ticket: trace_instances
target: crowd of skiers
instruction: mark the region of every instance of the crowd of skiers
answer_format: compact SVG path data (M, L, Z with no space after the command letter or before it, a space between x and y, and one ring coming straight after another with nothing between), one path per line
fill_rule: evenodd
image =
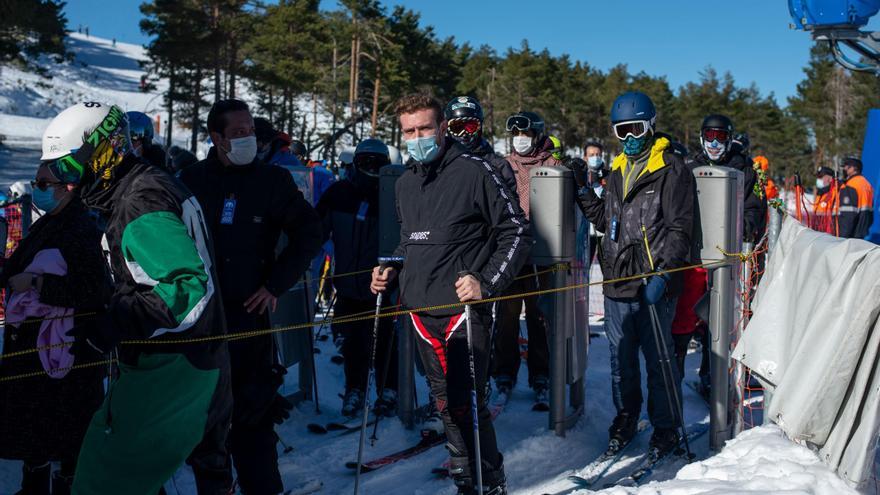
M557 166L571 168L578 187L576 205L590 223L590 262L597 257L604 279L605 330L610 345L611 391L617 414L609 428L609 452L623 448L635 435L643 403L639 351L647 364L648 417L654 427L649 446L658 456L676 448L681 440L673 397L678 396L690 339L709 340L706 323L693 309L707 289L706 270L666 271L696 264L701 237L693 167L726 165L744 173L744 239L756 243L764 234L767 215L767 185L749 155L748 141L725 115L709 115L701 125L699 150L692 155L672 137L659 131L655 107L647 95L631 91L616 98L609 119L621 152L606 162L611 147L594 138L583 145L583 157L568 157L539 114L521 110L505 121L513 151L502 158L483 136L484 111L476 99L462 95L443 105L424 93L406 96L395 110L408 159L394 189L401 236L393 256L379 264L379 177L381 168L400 161L397 149L373 138L359 142L341 179L317 166L307 187L298 187L293 173L307 164L308 151L236 99L215 102L206 120L212 146L201 162L190 151L154 145L152 121L146 115L95 102L78 103L57 115L44 133L41 162L33 183L33 204L44 213L5 264L0 280L7 291L1 379L46 371L42 377L0 383L0 457L24 460L21 494L156 494L184 461L192 467L199 494L282 494L274 427L288 418L292 404L278 392L286 373L272 334L260 333L227 341L225 334L268 329L279 298L330 252L337 272L354 275L333 279L335 316L373 311L377 295L396 291L415 341L432 397L429 420L446 434L450 474L460 493L506 494L504 462L492 424L490 401L506 402L519 377L521 313L528 333L528 380L538 411L547 410L549 379L548 323L536 296L514 297L549 285L548 267L530 262L529 175L534 167ZM397 410L397 349L391 319L380 319L375 340L372 319L335 323L346 374L341 414L355 417L368 401L371 368L378 372L373 414L390 416ZM844 206L867 216L872 201L862 197L861 161L847 160L847 185L838 189L829 170L818 170L820 185L833 189L843 223ZM664 382L661 361L663 353L678 358L671 384ZM111 357L115 363L105 390L106 369L80 366ZM854 217L852 230L862 233L870 217ZM657 328L665 335L666 350L654 344ZM511 296L490 306L479 301L497 296Z

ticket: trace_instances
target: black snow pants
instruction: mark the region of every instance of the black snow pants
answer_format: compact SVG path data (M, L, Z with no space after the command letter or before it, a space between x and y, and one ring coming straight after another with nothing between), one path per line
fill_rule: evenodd
M467 457L472 473L475 466L475 458L471 404L472 385L470 376L465 314L460 314L449 317L437 317L413 313L411 317L419 353L424 366L434 399L444 421L449 449L452 459ZM499 451L485 392L488 375L491 321L490 307L486 305L474 305L471 311L476 380L481 458L483 469L484 484L492 484L494 474L502 472L502 457Z

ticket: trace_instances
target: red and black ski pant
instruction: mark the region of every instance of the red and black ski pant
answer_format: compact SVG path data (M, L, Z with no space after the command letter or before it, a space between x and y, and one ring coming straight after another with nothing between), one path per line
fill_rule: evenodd
M470 378L466 323L464 314L439 317L412 313L411 317L416 337L417 346L438 409L444 421L449 448L453 457L467 456L473 464L475 458L471 404L472 383ZM487 406L486 387L489 363L491 319L490 307L486 305L472 306L471 319L475 364L481 458L485 472L500 470L502 461L498 448L490 412Z

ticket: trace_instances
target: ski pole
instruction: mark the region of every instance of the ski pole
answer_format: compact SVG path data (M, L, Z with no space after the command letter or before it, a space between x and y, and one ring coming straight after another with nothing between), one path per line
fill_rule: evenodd
M359 486L366 439L366 431L369 411L367 399L375 370L375 359L378 335L379 321L380 314L383 298L383 291L377 294L372 337L372 343L370 352L369 369L367 375L367 380L364 392L364 401L362 421L360 432L356 477L354 489L354 495L359 494ZM383 274L391 262L397 262L402 261L402 258L379 258L379 273Z
M320 339L322 332L326 325L327 320L329 316L329 314L333 309L337 300L337 295L335 292L330 303L324 313L321 325L319 327L316 333L315 338L316 341Z
M312 377L314 393L315 410L316 414L322 414L319 405L318 388L317 371L315 359L315 339L311 329L309 329L309 350L312 373Z
M381 382L376 396L381 397L384 393L387 381L393 347L394 340L396 336L392 327L388 340L383 368L383 373ZM381 420L384 415L379 415L376 419L371 437L370 436L371 446L378 440L377 435L377 431ZM395 318L395 324L397 321Z
M682 434L682 438L685 445L688 459L693 459L694 455L691 451L683 416L681 398L675 385L675 378L667 347L666 339L661 327L659 318L657 314L655 306L652 304L648 306L654 332L654 338L665 386L667 391L667 399L672 396L672 400L667 400L670 410L674 419L679 423Z
M482 469L481 460L481 454L479 432L479 422L477 404L477 391L473 342L471 316L471 305L467 303L464 307L469 364L469 371L472 384L471 397L471 402L474 444L476 470L478 494L483 495ZM467 276L469 272L458 272L459 278Z

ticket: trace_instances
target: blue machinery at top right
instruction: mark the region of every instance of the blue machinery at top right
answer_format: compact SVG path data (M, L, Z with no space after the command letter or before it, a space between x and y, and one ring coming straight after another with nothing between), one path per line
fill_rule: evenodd
M880 0L788 0L789 11L793 22L793 28L810 32L814 40L828 42L835 60L845 68L855 71L872 72L880 76L880 32L866 32L859 29L867 25L869 19L880 11ZM849 48L857 57L843 51L843 46Z

